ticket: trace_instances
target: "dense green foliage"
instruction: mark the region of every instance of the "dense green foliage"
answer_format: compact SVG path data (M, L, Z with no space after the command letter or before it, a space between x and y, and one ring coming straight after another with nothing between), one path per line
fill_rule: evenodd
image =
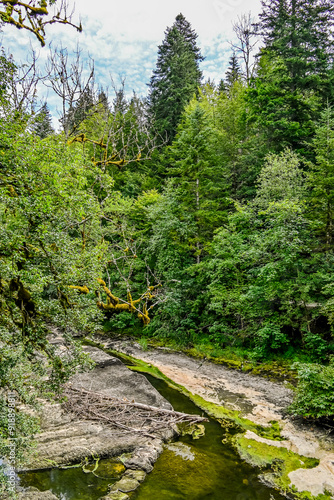
M83 93L62 118L63 132L53 133L46 104L38 117L16 108L10 91L18 67L2 53L0 59L0 391L0 405L5 408L7 391L15 391L18 400L32 406L37 397L57 392L73 371L88 364L72 334L76 332L89 333L102 328L123 331L139 331L147 337L167 338L184 345L203 344L240 353L254 363L279 359L305 361L299 368L300 383L293 412L311 417L332 416L334 297L334 115L331 107L332 49L329 33L332 8L324 2L277 2L263 3L262 27L264 40L254 78L244 83L234 54L223 85L201 84L200 57L195 34L183 16L179 15L159 49L157 68L151 80L148 104L134 95L129 101L120 89L111 105L103 92ZM65 352L58 352L47 339L54 327L65 333ZM35 422L19 416L17 430L22 439L35 431ZM8 445L5 420L1 420L1 455ZM169 143L157 147L166 132Z

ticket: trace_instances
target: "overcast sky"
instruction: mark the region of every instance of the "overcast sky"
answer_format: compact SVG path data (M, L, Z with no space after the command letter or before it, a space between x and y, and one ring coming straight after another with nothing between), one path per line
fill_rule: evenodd
M62 43L71 53L79 42L83 55L89 54L94 59L98 83L105 87L110 86L110 74L116 83L125 77L127 94L131 94L133 90L140 95L146 95L149 81L157 60L157 46L163 41L165 28L172 25L177 15L181 12L191 24L198 35L198 44L205 59L201 66L205 79L210 78L218 83L225 73L231 53L229 42L233 37L232 22L237 20L238 16L250 11L255 18L261 10L261 0L169 0L161 2L154 0L116 0L81 0L76 2L73 20L81 19L83 26L83 33L78 33L69 26L52 26L48 28L46 42L55 46ZM30 40L39 53L41 66L47 55L48 48L41 49L31 35L15 28L7 26L0 37L5 48L13 53L15 60L24 60L29 48ZM54 108L54 98L49 93L48 100L50 107ZM70 0L69 4L73 6L74 2Z

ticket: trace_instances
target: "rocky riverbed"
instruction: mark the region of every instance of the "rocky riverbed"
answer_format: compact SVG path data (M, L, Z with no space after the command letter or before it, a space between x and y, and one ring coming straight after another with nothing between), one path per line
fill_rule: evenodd
M117 457L128 453L127 458L123 461L126 471L118 483L114 484L108 498L113 499L128 499L126 492L133 491L153 468L153 465L162 451L162 444L176 435L175 429L166 427L158 431L143 428L138 432L130 432L125 429L115 429L103 423L80 418L65 411L61 404L51 404L45 403L42 408L41 419L41 433L36 436L36 451L24 470L30 470L47 468L67 465L84 461L86 457ZM94 370L76 375L71 379L71 387L99 393L109 397L120 398L126 401L139 403L167 410L172 410L171 406L147 380L143 375L131 371L119 360L94 347L83 347L84 351L89 354L96 364ZM19 499L48 500L55 497L49 492L39 492L33 489L19 493Z
M118 359L106 352L110 349L144 361L149 366L157 368L169 379L204 401L239 412L245 418L257 425L269 428L274 420L279 423L283 440L268 439L249 429L243 437L251 443L255 441L271 447L284 448L299 455L319 459L319 465L312 468L298 468L289 473L289 479L298 492L308 491L315 496L322 493L334 493L334 439L323 429L304 425L289 418L285 411L292 399L292 390L284 383L275 382L237 370L232 370L205 360L199 360L169 349L155 349L143 350L138 343L127 341L116 341L103 337L96 339L102 349L88 346L83 348L97 364L92 371L78 374L70 381L74 389L96 392L106 396L170 410L171 406L147 380L143 375L130 370ZM118 457L127 453L123 475L112 487L105 500L127 500L129 493L136 489L152 469L163 448L164 443L171 440L176 434L175 428L169 426L154 432L148 427L140 432L130 432L125 429L116 429L102 423L81 418L65 411L61 404L44 404L41 416L42 432L36 437L37 445L36 453L26 468L35 469L47 468L81 462L88 457ZM20 500L50 500L55 497L50 491L42 493L32 488L19 494ZM53 335L52 343L61 345L62 336ZM242 459L251 460L247 453L241 450Z
M236 370L232 370L205 360L194 359L184 354L167 349L156 349L142 350L139 344L128 341L110 341L103 341L106 348L115 350L142 360L156 367L166 376L195 395L201 396L206 401L232 408L241 411L245 418L263 426L269 426L272 421L278 421L284 441L275 441L263 438L248 430L244 437L277 447L284 447L302 456L316 458L320 461L318 466L311 469L297 469L289 474L290 481L297 491L308 491L315 496L329 491L334 496L334 439L326 430L302 424L288 417L285 411L292 399L293 391L284 383L279 383Z

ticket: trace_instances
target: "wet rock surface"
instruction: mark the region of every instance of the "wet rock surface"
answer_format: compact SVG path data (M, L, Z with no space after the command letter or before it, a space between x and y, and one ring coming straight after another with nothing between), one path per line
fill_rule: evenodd
M38 488L31 487L30 488L26 490L23 492L19 492L17 496L17 500L58 500L56 496L50 491L46 491L42 492L37 489Z
M120 491L124 493L127 493L135 490L139 486L139 482L135 479L134 479L127 477L123 477L121 480L114 484L112 488L111 487L111 492L116 491Z
M161 442L157 441L154 445L138 447L129 459L124 461L125 467L129 469L139 469L145 471L145 473L149 473L153 470L153 466L159 456L162 452L162 447Z
M129 496L127 494L120 491L115 491L117 492L113 492L108 495L103 497L101 500L128 500L129 498Z
M161 443L174 435L175 431L166 429L151 438L143 434L119 429L115 430L99 422L84 420L65 412L60 404L45 404L41 416L42 432L36 437L37 449L34 457L25 469L38 469L78 462L91 455L103 457L119 456L123 453L132 452L136 458L137 468L148 470L152 465L158 456L157 450L161 448ZM73 387L101 393L111 397L115 397L167 409L172 409L170 403L162 397L143 375L131 371L119 360L94 347L85 347L84 349L97 364L92 371L74 376L71 381ZM145 457L135 453L137 449L146 448ZM143 462L143 467L139 467L141 458Z

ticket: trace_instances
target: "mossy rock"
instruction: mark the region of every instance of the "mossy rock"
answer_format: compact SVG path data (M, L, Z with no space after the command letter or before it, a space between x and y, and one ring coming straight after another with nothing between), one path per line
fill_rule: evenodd
M192 437L192 439L198 439L203 436L205 435L205 426L202 424L190 424L185 422L178 425L178 431L182 437L183 436L188 435Z
M96 473L97 476L101 476L105 478L121 478L125 470L125 465L124 467L123 463L114 461L104 460L105 461L99 463Z
M137 480L130 477L123 476L122 479L114 484L111 489L111 492L118 491L122 491L120 492L127 493L133 491L135 491L138 487L140 483Z
M263 377L276 380L288 380L291 382L296 381L297 372L291 369L290 365L287 363L276 361L270 361L272 362L263 363L253 368L252 373L255 375L259 375Z
M283 447L277 447L251 439L246 438L240 434L234 437L234 443L241 458L251 465L263 468L269 469L271 479L279 488L284 490L289 488L290 482L288 474L293 471L301 468L306 469L313 468L319 465L319 460L314 458L310 458L299 455Z
M103 497L101 500L129 500L130 497L125 493L118 491L108 494L108 495Z
M146 476L146 472L142 470L135 470L129 469L124 473L123 477L134 479L139 482L141 482L144 480Z

